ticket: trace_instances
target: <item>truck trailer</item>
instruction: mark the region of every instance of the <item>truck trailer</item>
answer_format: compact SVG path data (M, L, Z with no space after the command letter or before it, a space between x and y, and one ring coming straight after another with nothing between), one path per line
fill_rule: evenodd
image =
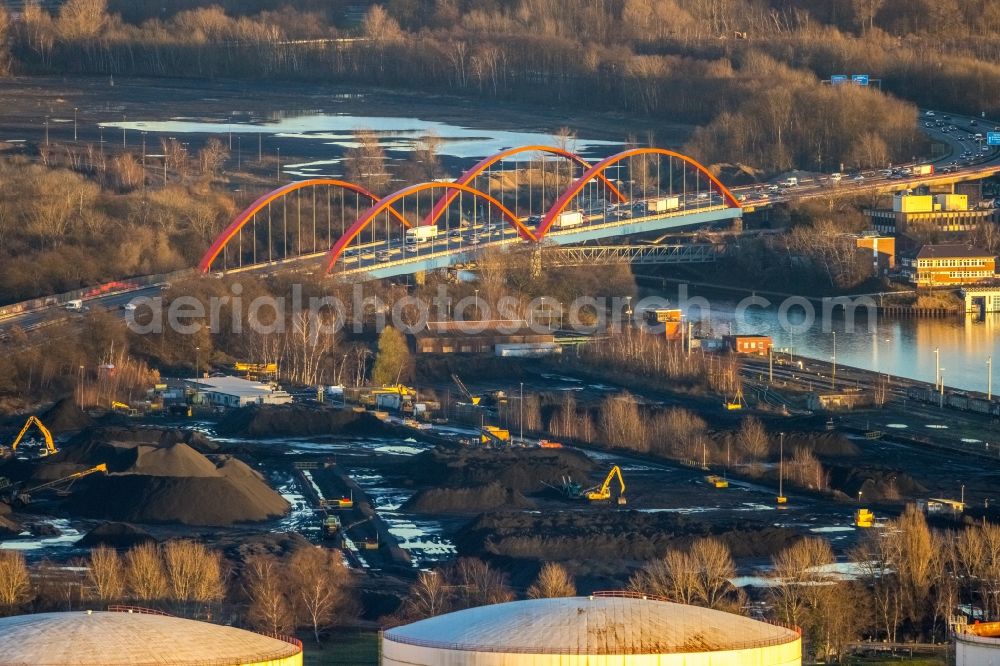
M559 215L554 222L553 226L558 229L561 229L573 227L583 224L584 220L583 213L580 211L566 211L559 214Z
M648 213L660 213L678 209L680 206L679 197L673 196L653 199L646 202L646 209Z
M915 165L912 170L913 175L931 175L935 173L934 165L931 164Z
M406 230L405 238L407 243L423 243L428 242L434 239L438 236L439 231L437 225L421 225Z

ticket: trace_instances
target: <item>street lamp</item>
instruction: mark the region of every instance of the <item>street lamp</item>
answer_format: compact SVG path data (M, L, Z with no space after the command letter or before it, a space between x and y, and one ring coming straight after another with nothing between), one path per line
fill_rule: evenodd
M48 146L49 144L49 117L47 114L45 117L45 145Z
M74 141L77 141L78 137L77 128L78 128L77 121L78 111L78 107L74 107Z
M987 400L990 401L992 397L992 355L990 355L987 360L988 376L988 381Z
M477 320L482 320L482 315L479 302L479 289L475 289L475 301L477 316Z
M196 346L196 356L195 371L194 376L196 380L199 376L200 358L200 346Z
M523 429L524 431L523 414L523 391L524 383L520 381L520 393L519 406L520 412L519 419L520 437L520 441L522 445L524 444Z
M831 388L836 391L836 332L832 330L833 342L832 371L831 378Z
M941 382L940 354L939 348L934 348L935 360L935 386L938 386Z
M126 128L125 124L126 120L126 114L124 113L122 114L123 118L123 125L122 129L123 133L123 149L127 148L126 143Z

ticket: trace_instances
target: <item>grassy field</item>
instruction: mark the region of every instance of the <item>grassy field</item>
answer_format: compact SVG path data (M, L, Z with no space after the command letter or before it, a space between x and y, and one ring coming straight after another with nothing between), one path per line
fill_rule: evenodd
M311 635L298 636L304 643L304 666L360 666L375 665L379 664L378 643L378 637L377 633L346 632L333 634L326 637L321 645L317 646Z

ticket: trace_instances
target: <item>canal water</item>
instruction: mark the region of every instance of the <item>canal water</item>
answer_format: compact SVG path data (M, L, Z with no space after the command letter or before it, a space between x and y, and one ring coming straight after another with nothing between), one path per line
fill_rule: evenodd
M815 316L811 322L801 301L782 312L782 298L769 295L770 307L739 308L741 297L711 295L704 293L709 305L707 314L692 306L684 309L703 331L717 336L730 333L758 333L772 336L776 353L831 361L835 355L838 364L934 383L938 361L945 386L950 388L987 392L989 371L988 359L992 356L1000 363L1000 315L987 315L983 321L971 316L936 318L892 318L876 316L870 321L864 308L859 308L853 322L837 311L824 321L821 305L810 306ZM673 303L682 303L676 291L669 288L662 294ZM994 394L1000 387L1000 367L994 375Z

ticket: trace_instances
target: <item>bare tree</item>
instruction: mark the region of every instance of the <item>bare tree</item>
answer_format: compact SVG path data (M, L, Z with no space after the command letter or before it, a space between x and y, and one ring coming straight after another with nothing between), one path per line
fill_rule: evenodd
M547 562L542 567L535 581L527 590L527 597L535 599L542 598L571 597L576 595L575 583L565 567L557 563Z
M181 602L193 601L208 602L222 598L224 591L221 560L219 553L210 550L202 544L188 540L173 540L165 543L162 548L169 588L171 596L174 600Z
M362 25L365 36L376 42L393 42L402 39L403 32L398 22L385 9L382 5L375 4L371 6L364 16Z
M205 145L198 153L198 159L203 177L211 178L216 177L228 158L229 156L229 151L226 147L219 139L212 137L207 141Z
M712 537L694 541L689 551L669 549L662 559L649 562L633 576L629 583L629 588L638 592L662 596L681 603L731 610L739 608L742 597L729 580L734 576L735 569L728 547L722 542Z
M124 595L126 582L122 559L116 550L105 546L97 546L91 550L89 558L88 579L93 587L96 598L103 601L109 601L121 599Z
M267 555L257 555L248 559L245 566L245 590L249 598L248 619L255 628L277 634L284 633L290 630L293 624L293 614L284 587L284 573L275 557Z
M738 440L741 447L751 461L758 462L764 459L770 451L770 443L766 430L760 420L752 416L743 419L738 435Z
M404 612L407 617L417 619L431 617L450 611L449 597L443 576L438 571L422 571L418 576L416 583L411 587L408 595L404 601Z
M307 624L312 628L316 642L320 642L320 629L329 625L339 609L343 608L346 601L345 588L347 581L347 572L338 551L330 550L320 547L303 547L294 552L289 562L289 580L293 606L298 622Z
M31 586L29 573L25 558L21 552L8 550L0 550L0 608L11 610L30 600L31 596Z
M345 159L345 168L348 179L377 194L384 192L390 181L390 175L387 170L385 153L380 144L377 135L369 130L360 130L355 133L354 140L356 145L348 150Z
M158 545L152 542L148 542L134 547L125 554L125 567L127 584L129 592L133 598L143 601L150 601L163 599L168 591L168 583Z

